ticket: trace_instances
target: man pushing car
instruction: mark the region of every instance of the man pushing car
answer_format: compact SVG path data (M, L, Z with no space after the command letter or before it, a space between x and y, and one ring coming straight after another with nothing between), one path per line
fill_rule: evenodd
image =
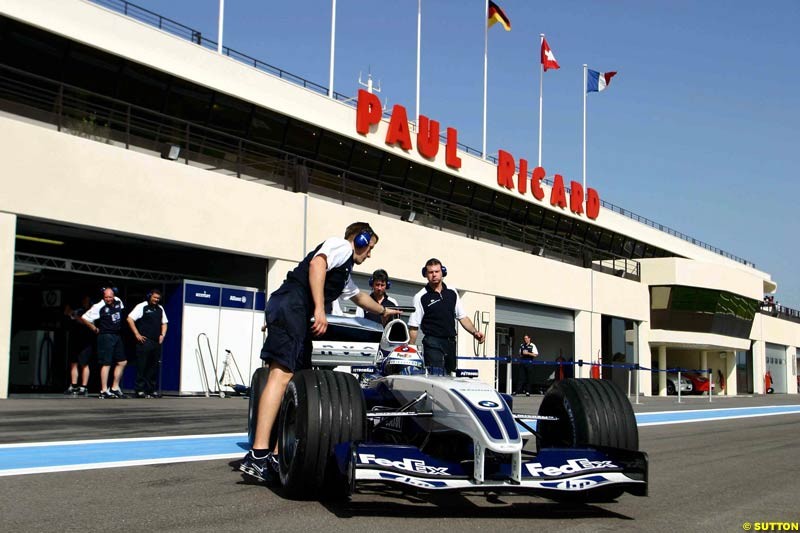
M361 264L369 257L379 238L367 222L355 222L347 227L343 238L332 237L324 241L311 252L289 273L281 286L269 296L266 311L267 335L260 357L270 366L266 386L259 400L255 434L251 450L246 454L239 467L242 472L259 480L269 482L277 478L278 448L269 450L269 437L276 420L285 390L294 373L311 366L312 338L324 335L327 329L326 313L331 311L332 303L340 297L347 298L366 311L385 317L401 314L399 310L387 309L359 290L351 279L352 267Z

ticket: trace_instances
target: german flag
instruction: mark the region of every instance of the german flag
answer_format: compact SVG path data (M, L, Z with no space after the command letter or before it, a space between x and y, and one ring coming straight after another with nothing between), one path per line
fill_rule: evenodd
M500 23L506 31L511 31L511 25L510 21L502 9L496 4L493 1L489 0L488 5L488 27L492 27L496 23Z

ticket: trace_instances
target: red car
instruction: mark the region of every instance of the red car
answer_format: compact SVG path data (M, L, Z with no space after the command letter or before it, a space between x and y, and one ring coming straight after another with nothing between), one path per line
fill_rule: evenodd
M681 376L686 378L690 380L693 386L691 392L694 394L707 394L709 389L709 382L708 378L697 374L691 373L682 373ZM712 391L716 389L716 385L712 383Z

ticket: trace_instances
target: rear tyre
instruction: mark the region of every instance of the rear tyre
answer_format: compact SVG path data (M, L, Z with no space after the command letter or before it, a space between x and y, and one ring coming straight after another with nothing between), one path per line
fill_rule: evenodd
M338 444L362 440L366 430L365 402L357 381L352 375L326 370L304 370L295 374L288 386L281 407L279 421L279 461L281 482L287 497L299 499L346 497L348 495L346 474L340 472L334 457L334 449Z
M667 380L667 394L670 395L675 395L677 394L675 385L671 380Z
M630 403L616 383L606 380L570 378L556 382L547 392L539 408L539 415L557 416L559 421L539 421L539 436L538 448L600 446L607 446L636 451L639 446L636 420Z
M606 446L636 451L639 447L638 430L635 417L630 403L618 386L611 381L594 379L566 379L557 382L548 390L540 406L538 414L558 417L558 421L538 421L539 438L537 440L538 449L559 447L570 448ZM610 488L605 490L596 490L587 494L576 493L554 495L554 499L574 501L610 501L621 495L623 490Z

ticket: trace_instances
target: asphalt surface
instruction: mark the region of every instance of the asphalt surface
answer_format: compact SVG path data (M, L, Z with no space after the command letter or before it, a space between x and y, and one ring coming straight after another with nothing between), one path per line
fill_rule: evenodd
M407 531L422 527L426 531L528 531L539 529L566 531L743 531L743 522L799 522L800 514L797 497L800 492L800 414L669 425L640 427L640 448L650 456L650 495L644 499L624 494L617 502L599 505L566 505L531 497L433 496L386 491L355 494L350 502L337 504L286 500L275 490L243 480L232 461L222 460L0 477L0 515L4 531L139 531L262 531L347 532ZM248 400L240 398L166 398L158 400L110 400L52 397L17 397L0 403L0 443L7 443L244 432ZM772 395L729 398L687 398L679 405L674 398L642 398L634 411L645 412L800 404L800 396ZM542 396L515 398L515 412L535 412Z

